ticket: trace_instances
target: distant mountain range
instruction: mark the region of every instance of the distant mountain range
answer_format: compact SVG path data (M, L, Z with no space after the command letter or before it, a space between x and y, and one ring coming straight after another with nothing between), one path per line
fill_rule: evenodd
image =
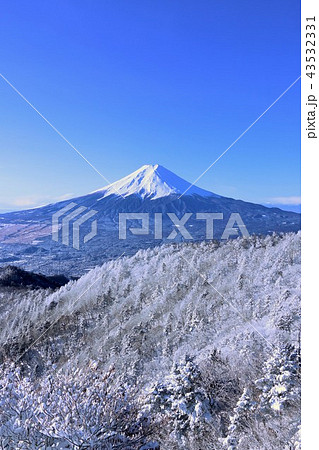
M83 196L33 209L0 214L0 265L12 264L50 275L58 273L76 276L93 267L123 254L134 254L138 249L151 247L164 243L179 242L190 238L181 235L182 226L176 222L188 213L187 220L183 223L191 238L198 241L206 239L207 227L212 225L202 215L206 213L223 215L213 221L213 234L214 239L221 239L226 228L232 232L231 237L236 237L233 228L238 229L238 235L242 234L243 230L238 222L233 224L229 222L232 214L239 214L249 234L258 234L263 235L275 232L297 232L300 228L300 214L224 197L194 186L162 166L157 164L143 166L131 174L103 188ZM131 219L126 223L127 239L119 239L119 213L148 213L149 227L146 234L133 234L127 228L142 228L140 221ZM59 215L59 225L56 229L56 241L52 240L52 217ZM158 238L155 231L157 219L161 221L162 237ZM80 244L79 250L71 246L77 231ZM69 246L62 243L62 225L65 234L69 239ZM97 227L96 236L93 237L93 225ZM91 239L85 242L85 236L91 235Z
M295 212L300 214L301 212L301 203L292 204L282 203L274 203L268 202L263 205L269 208L277 208L281 209L285 211Z

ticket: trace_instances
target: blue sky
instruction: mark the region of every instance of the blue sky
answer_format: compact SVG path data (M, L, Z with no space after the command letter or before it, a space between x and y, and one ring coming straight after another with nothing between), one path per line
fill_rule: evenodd
M192 182L300 75L300 4L295 0L268 1L160 0L128 0L106 1L61 0L20 2L15 0L2 3L0 22L0 49L1 73L61 131L111 182L149 163L159 163ZM20 209L90 192L107 184L0 78L0 209ZM254 202L298 203L300 192L300 81L197 183L200 187L228 196Z

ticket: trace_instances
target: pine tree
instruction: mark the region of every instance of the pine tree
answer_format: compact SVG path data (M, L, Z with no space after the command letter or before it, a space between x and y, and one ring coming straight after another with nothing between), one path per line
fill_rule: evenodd
M201 383L201 373L199 368L192 358L185 356L185 362L178 364L174 364L170 375L165 379L164 383L158 383L151 391L151 407L158 411L165 412L169 417L173 425L174 430L179 436L198 426L203 422L211 420L215 402L207 397Z
M244 388L243 392L236 405L233 411L234 414L230 417L230 424L228 427L227 437L222 440L224 446L229 450L236 450L240 442L240 437L243 432L248 429L251 421L251 413L255 407L255 402L251 398L246 388Z
M300 357L299 350L295 349L292 345L286 345L278 347L264 365L264 376L256 381L256 385L262 392L260 396L259 407L259 412L269 417L274 413L279 413L284 409L294 405L299 401L300 393Z

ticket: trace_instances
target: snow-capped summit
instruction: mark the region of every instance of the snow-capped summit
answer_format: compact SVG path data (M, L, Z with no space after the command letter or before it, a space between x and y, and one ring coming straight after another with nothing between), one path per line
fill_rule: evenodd
M220 196L209 191L193 186L188 182L164 167L155 163L154 165L144 165L136 171L121 179L97 191L104 191L104 198L112 194L119 195L125 197L136 194L143 199L146 198L155 199L164 197L175 194L176 195L181 195L187 190L187 195L191 195L196 194L200 196L207 197L211 196L220 197Z

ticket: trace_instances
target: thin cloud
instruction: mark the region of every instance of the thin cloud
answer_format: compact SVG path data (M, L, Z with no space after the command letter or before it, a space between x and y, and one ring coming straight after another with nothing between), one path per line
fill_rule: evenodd
M55 197L49 196L30 196L18 197L14 199L10 202L6 201L2 201L0 200L0 204L7 208L31 208L40 206L51 203L55 203L61 201L67 200L73 197L76 194L70 193Z
M267 203L274 204L296 205L300 205L301 203L301 197L299 196L285 196L281 197L274 197L267 200Z

